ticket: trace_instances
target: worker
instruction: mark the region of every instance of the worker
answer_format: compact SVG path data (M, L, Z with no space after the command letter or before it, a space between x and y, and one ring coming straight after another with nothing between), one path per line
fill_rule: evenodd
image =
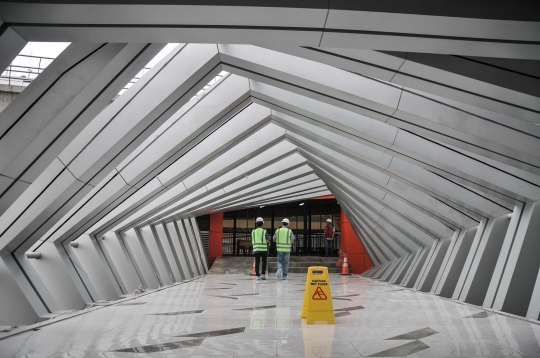
M286 217L282 221L282 227L276 230L274 234L273 239L276 243L277 252L278 256L278 269L276 275L278 279L282 278L283 280L287 280L288 269L292 244L294 243L294 235L288 227L289 221Z
M252 245L255 259L256 281L266 280L266 275L265 277L267 262L267 231L262 228L264 222L263 218L259 217L256 220L256 228L252 231L251 235L252 239ZM259 270L260 264L262 258L262 276Z
M326 220L326 226L324 234L325 248L325 257L329 257L333 256L333 242L335 234L335 228L332 224L332 220L329 218L327 219Z

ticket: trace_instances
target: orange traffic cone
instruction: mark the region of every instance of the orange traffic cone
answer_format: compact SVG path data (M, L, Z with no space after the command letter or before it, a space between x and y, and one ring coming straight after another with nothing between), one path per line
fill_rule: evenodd
M256 276L256 267L255 269L256 261L254 257L254 259L252 269L252 271L250 275L251 276Z
M342 269L342 273L339 275L351 275L349 271L349 266L347 256L344 256L343 264Z

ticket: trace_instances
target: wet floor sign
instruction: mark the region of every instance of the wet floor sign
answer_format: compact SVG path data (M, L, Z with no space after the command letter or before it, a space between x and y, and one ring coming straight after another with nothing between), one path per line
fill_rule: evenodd
M308 268L308 272L305 291L301 318L307 318L307 323L310 324L320 323L335 324L335 317L333 307L329 276L327 267L321 267L316 266Z

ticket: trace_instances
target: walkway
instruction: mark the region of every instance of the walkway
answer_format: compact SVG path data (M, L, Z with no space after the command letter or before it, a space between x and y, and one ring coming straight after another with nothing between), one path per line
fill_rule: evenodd
M43 327L39 330L0 340L0 357L103 357L107 358L134 357L261 357L265 356L328 357L390 357L483 356L500 357L540 356L540 326L535 324L482 310L359 276L345 277L332 274L331 279L337 322L335 326L308 326L299 318L303 296L305 275L292 274L289 281L277 281L273 276L266 282L256 283L254 279L242 274L213 274L188 283L162 290L125 303L105 308Z

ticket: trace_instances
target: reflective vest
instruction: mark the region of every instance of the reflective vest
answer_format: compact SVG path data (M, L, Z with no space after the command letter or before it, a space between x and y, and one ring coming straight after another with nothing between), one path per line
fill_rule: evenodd
M257 228L253 230L251 235L252 237L253 252L265 252L267 251L266 236L266 230L261 228Z
M290 253L291 251L291 235L292 231L290 229L282 227L277 230L275 234L276 238L276 244L277 252L286 252Z

